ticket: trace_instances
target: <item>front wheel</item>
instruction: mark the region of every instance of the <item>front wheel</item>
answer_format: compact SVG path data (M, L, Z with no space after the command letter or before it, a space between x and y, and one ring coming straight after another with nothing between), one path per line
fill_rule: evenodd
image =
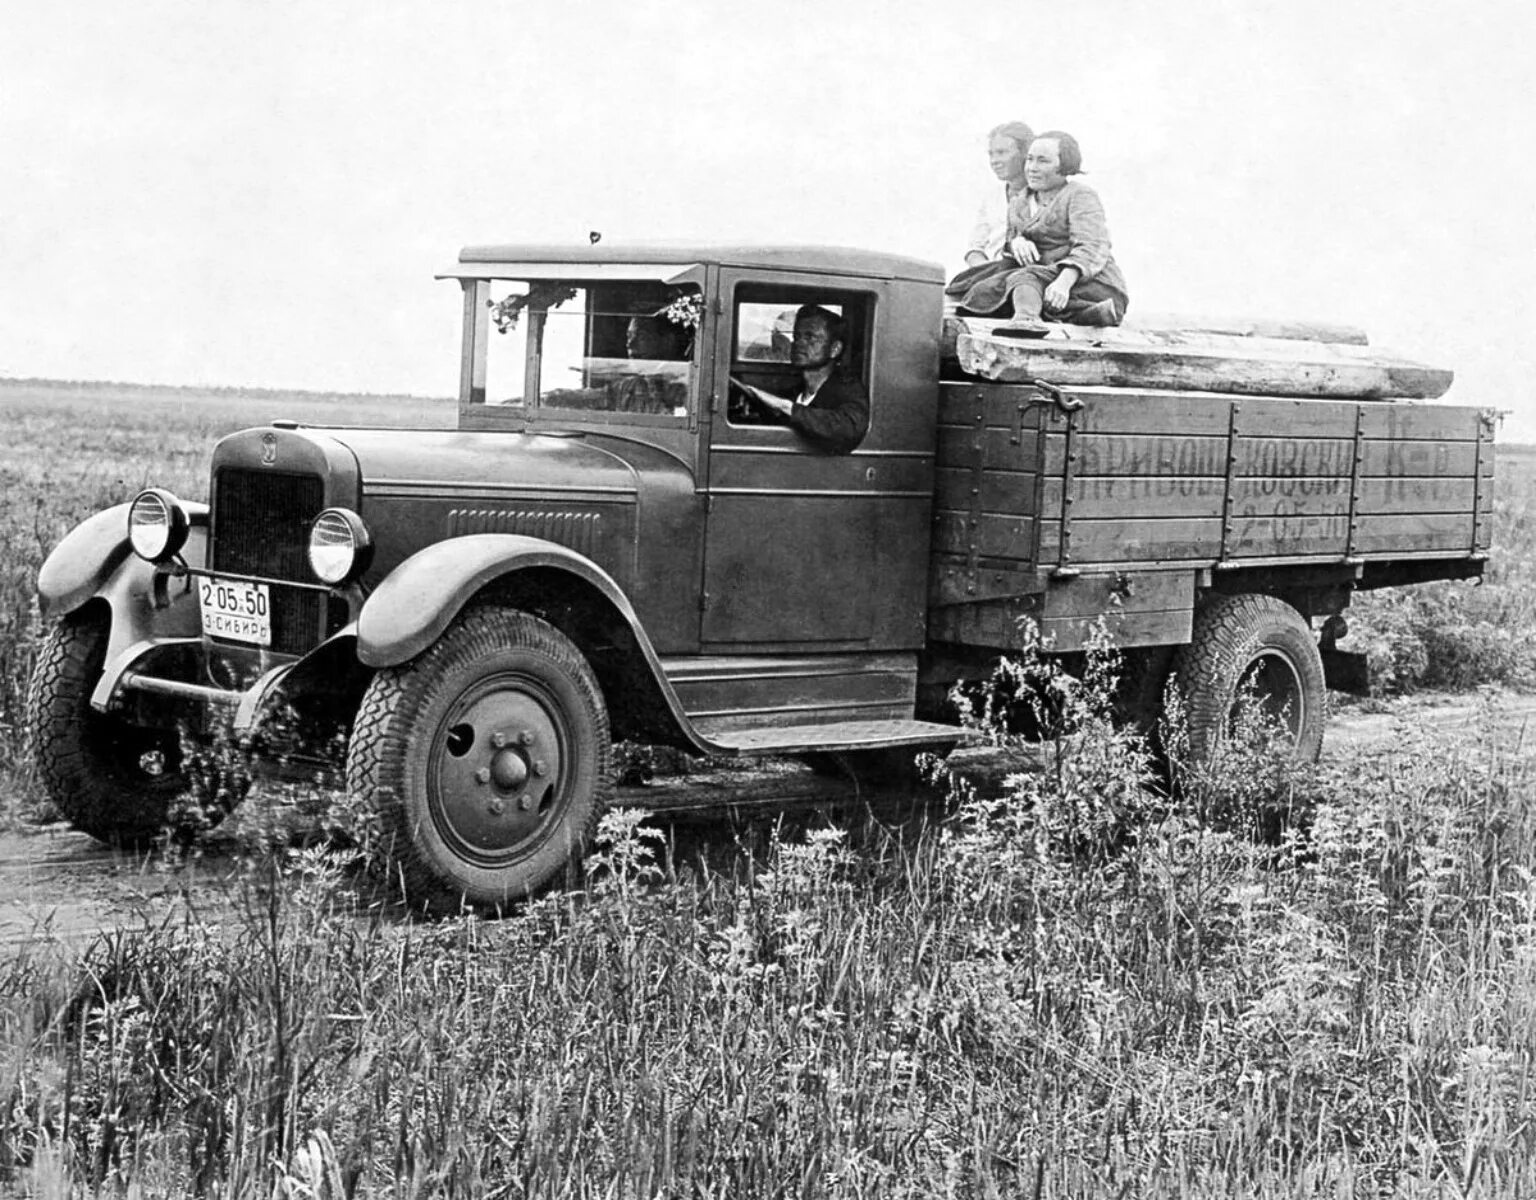
M1273 595L1243 594L1216 598L1196 615L1191 642L1176 654L1172 671L1184 702L1191 757L1196 764L1210 763L1230 730L1238 703L1250 689L1262 712L1288 734L1297 760L1312 762L1319 757L1324 730L1326 686L1321 654L1307 623L1296 609Z
M612 791L611 750L606 707L592 670L577 647L557 629L529 613L485 607L465 612L432 647L407 664L379 672L366 690L354 727L347 762L348 786L354 794L371 797L411 901L437 912L453 912L464 906L497 912L550 884L583 855Z
M41 647L30 685L28 708L29 735L33 758L47 798L74 827L112 846L137 847L149 843L163 831L173 802L187 787L178 732L141 727L92 708L89 700L103 669L109 633L108 621L99 611L89 608L67 615L54 628Z

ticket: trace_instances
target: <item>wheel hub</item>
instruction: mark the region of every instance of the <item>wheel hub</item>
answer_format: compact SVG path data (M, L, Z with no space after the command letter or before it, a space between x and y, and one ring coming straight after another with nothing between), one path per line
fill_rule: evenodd
M536 694L507 682L492 682L464 697L441 728L432 758L434 809L443 835L472 857L494 860L519 855L555 819L564 753L561 732L549 709Z
M509 749L503 749L493 756L490 771L491 781L499 788L505 790L521 788L529 777L529 765L519 752Z

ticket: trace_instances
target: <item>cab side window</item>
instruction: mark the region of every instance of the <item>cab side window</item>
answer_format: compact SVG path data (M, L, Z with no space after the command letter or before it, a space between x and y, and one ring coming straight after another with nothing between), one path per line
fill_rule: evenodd
M731 311L731 377L781 396L792 397L801 389L802 377L792 360L791 351L796 314L807 305L817 306L839 318L848 335L837 369L867 387L870 337L875 300L870 294L836 289L745 284L736 288ZM777 423L760 408L740 402L731 404L727 420L734 425L769 425Z

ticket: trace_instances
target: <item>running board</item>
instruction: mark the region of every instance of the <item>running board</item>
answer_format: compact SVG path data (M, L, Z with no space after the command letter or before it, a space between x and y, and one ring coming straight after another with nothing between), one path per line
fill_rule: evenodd
M751 755L762 754L783 754L816 751L860 751L902 746L951 745L971 740L969 732L961 727L909 719L893 719L790 725L778 727L734 727L728 721L704 721L697 724L698 731L725 754Z

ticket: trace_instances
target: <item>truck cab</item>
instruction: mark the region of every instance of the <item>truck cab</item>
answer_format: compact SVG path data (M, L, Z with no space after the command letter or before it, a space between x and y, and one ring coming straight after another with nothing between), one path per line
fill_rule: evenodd
M943 276L937 266L889 255L820 249L596 247L573 252L513 246L466 248L454 273L465 295L465 334L460 406L460 429L517 435L519 447L555 437L631 462L642 496L624 538L596 558L632 601L642 627L702 733L826 721L840 710L849 721L910 713L916 656L924 643L938 364L933 336L941 317ZM849 454L827 453L732 395L732 377L792 397L801 383L789 360L789 331L798 308L815 304L842 317L849 334L841 367L865 388L872 404L868 432ZM625 334L637 315L684 329L683 357L663 364L624 357ZM814 701L802 685L781 683L789 655L820 680ZM728 673L740 703L725 702L711 677ZM760 694L748 699L739 684L760 672ZM637 372L647 396L633 402ZM550 527L551 541L570 536Z

